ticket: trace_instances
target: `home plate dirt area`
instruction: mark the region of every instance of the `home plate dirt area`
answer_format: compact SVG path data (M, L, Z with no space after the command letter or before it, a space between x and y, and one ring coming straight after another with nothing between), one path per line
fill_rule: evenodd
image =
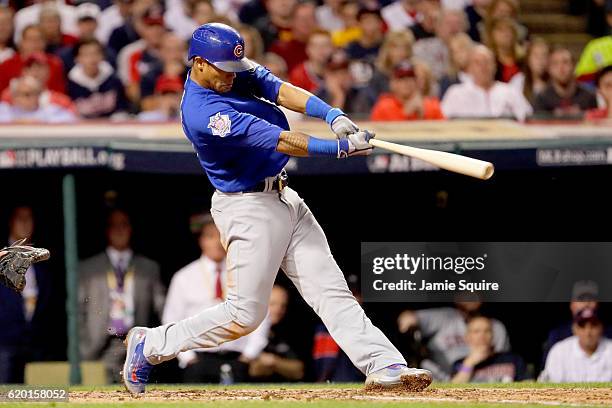
M168 403L194 402L249 401L282 401L307 402L334 401L392 402L437 403L432 406L454 403L459 406L477 403L487 404L550 405L573 406L612 406L612 387L577 387L565 386L560 388L543 386L519 388L507 387L502 388L467 386L459 388L453 387L434 387L421 392L395 391L369 391L352 386L327 388L319 386L310 388L305 385L299 388L278 386L245 388L198 386L193 385L168 389L161 387L152 389L142 396L133 397L123 390L85 391L70 391L70 403L103 403L117 405L124 403L156 404L161 402Z

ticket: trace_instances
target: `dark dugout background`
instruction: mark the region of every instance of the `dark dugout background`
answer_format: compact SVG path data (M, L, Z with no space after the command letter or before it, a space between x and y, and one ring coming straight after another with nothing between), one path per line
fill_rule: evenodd
M491 180L485 182L443 172L425 173L291 177L290 184L306 201L325 231L336 259L345 274L360 274L360 242L365 241L610 241L612 229L612 204L608 187L612 176L612 167L600 166L498 172ZM127 209L131 214L134 231L133 243L135 250L161 263L164 282L168 284L174 272L198 256L199 250L189 230L188 219L192 213L209 207L212 188L204 176L194 176L121 173L98 170L79 170L76 174L78 219L79 257L83 259L103 250L105 246L104 232L105 214L114 205ZM35 243L50 248L53 256L50 265L56 284L54 310L50 311L50 331L48 341L48 359L66 359L65 276L63 257L63 229L61 191L61 171L14 171L0 171L0 237L8 237L6 221L14 205L28 204L33 206L36 217ZM551 328L571 317L567 303L497 303L485 305L484 312L503 321L508 329L513 349L538 368L540 364L542 344ZM305 357L310 355L313 331L317 318L291 286L291 300L288 317L296 349ZM396 335L395 319L401 310L436 305L401 303L370 303L363 306L371 319L403 349L403 340ZM159 376L159 380L172 380L175 373L171 364ZM610 304L603 304L603 319L612 323ZM282 284L291 285L281 272L278 277Z

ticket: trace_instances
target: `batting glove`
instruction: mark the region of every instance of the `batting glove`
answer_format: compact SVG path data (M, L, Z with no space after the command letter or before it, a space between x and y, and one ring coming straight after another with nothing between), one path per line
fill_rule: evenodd
M368 143L369 140L375 137L375 133L370 131L364 130L349 135L344 139L339 140L339 147L338 158L343 158L353 156L366 156L372 153L373 146Z
M340 115L332 121L331 126L332 131L334 132L338 139L346 138L351 134L359 132L358 126L345 115Z

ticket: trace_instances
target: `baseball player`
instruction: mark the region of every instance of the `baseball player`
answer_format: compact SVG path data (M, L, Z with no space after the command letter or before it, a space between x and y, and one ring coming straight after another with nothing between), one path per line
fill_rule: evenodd
M46 260L50 257L49 250L42 248L36 248L31 246L25 245L26 238L16 242L12 245L4 248L0 250L0 283L20 293L22 292L26 284L25 274L29 267L34 263Z
M133 394L144 392L152 366L174 358L178 353L198 348L213 347L245 335L256 329L266 315L269 296L279 267L291 279L302 296L320 317L334 339L355 365L367 376L366 385L377 388L401 388L420 392L432 382L430 371L407 367L404 358L380 330L373 325L351 293L341 271L334 260L322 229L307 206L294 190L288 187L284 167L290 156L323 156L341 158L372 153L368 140L375 135L361 130L339 109L331 107L317 97L274 76L265 68L245 58L244 42L239 33L227 25L212 23L200 26L193 33L188 56L193 65L186 81L181 107L181 118L184 132L193 145L203 169L216 190L212 198L211 212L227 251L227 296L224 302L187 319L154 328L134 327L126 337L127 355L122 374L126 388ZM277 105L327 121L338 138L334 140L321 139L290 130L287 120Z

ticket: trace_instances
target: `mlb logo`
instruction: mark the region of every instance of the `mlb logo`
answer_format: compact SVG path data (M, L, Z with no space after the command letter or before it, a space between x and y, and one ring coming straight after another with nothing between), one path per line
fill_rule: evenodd
M209 118L209 123L207 127L211 130L213 135L218 135L216 136L224 137L231 132L231 121L228 115L221 115L219 111L218 113L213 116Z

